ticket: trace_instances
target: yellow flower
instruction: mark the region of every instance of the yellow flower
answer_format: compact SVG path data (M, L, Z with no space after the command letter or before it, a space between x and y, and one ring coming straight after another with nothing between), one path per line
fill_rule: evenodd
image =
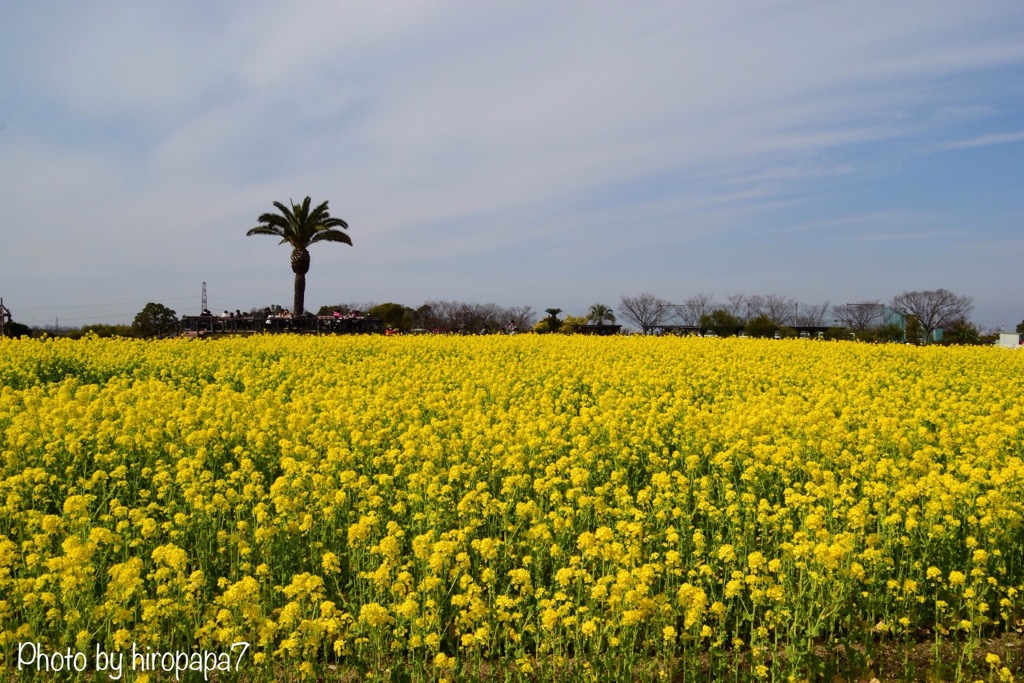
M748 555L747 559L748 565L752 572L756 573L760 568L766 564L765 556L760 551L754 551Z
M321 566L326 574L334 574L340 570L340 563L337 556L332 552L325 552L322 557L321 562Z
M113 640L113 646L115 650L122 650L133 640L130 632L123 628L118 630L114 633Z
M365 604L360 608L359 620L365 623L372 627L378 627L390 622L391 618L387 609L377 603L376 602Z
M735 548L730 544L724 544L719 549L717 553L718 558L724 562L729 563L733 562L736 558Z

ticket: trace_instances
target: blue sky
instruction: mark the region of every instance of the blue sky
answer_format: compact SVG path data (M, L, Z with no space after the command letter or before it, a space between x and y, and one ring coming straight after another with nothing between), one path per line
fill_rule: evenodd
M866 2L334 2L16 3L6 9L0 31L0 184L0 294L18 321L31 324L129 322L146 301L161 301L181 313L197 313L204 280L213 310L291 303L289 249L245 232L277 200L329 200L332 214L348 220L354 246L316 244L306 294L307 308L341 302L396 301L413 307L434 298L552 308L579 315L597 301L616 307L621 296L650 292L675 303L697 293L781 294L809 304L885 300L905 290L946 288L975 298L974 320L987 329L1024 320L1024 5L1017 0Z

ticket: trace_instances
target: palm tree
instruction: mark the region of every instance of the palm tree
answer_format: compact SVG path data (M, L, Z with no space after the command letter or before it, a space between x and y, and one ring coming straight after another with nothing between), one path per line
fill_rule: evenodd
M544 311L549 314L545 320L548 324L549 330L551 332L557 332L563 321L557 317L563 310L559 308L549 308Z
M249 230L245 235L273 235L281 238L281 244L287 243L292 246L291 267L295 274L293 315L299 316L304 314L305 276L309 269L310 261L308 246L317 242L337 242L352 245L350 236L337 228L347 229L348 225L344 220L330 216L326 200L311 211L310 206L311 199L307 196L300 205L292 202L291 210L278 201L273 203L280 213L264 213L258 219L260 225Z
M611 308L603 304L598 303L591 306L587 318L599 326L606 320L611 324L615 324L615 317Z

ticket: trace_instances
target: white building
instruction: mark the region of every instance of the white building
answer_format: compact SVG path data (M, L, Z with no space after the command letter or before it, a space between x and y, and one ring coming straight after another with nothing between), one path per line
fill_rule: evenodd
M1023 335L1019 333L1001 333L996 343L997 347L1015 349L1021 348L1022 339Z

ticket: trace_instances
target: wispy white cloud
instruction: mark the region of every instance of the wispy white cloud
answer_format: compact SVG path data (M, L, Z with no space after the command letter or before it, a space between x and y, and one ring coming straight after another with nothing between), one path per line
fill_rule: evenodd
M983 135L963 140L954 141L937 145L931 149L936 152L949 151L994 145L1018 143L1024 141L1024 130L1007 133Z

